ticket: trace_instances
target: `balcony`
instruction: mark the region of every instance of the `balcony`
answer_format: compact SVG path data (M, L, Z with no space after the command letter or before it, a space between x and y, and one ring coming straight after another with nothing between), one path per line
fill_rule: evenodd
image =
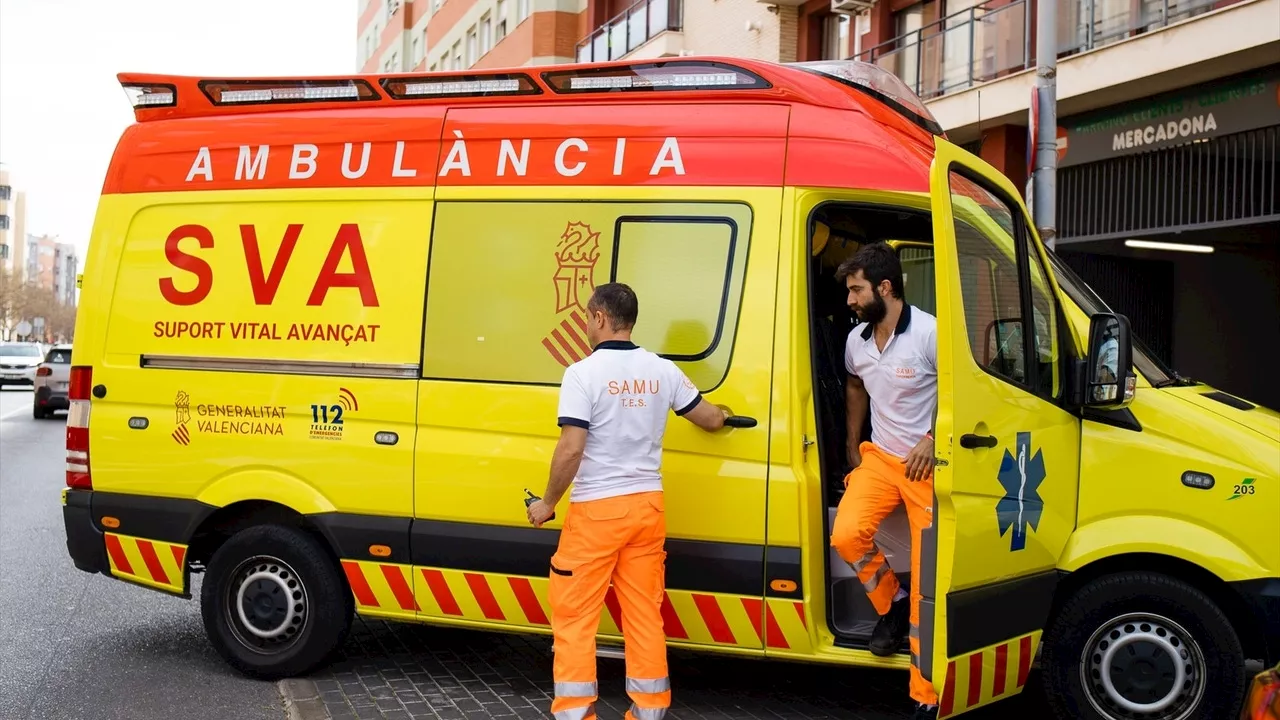
M855 59L872 62L900 77L926 100L1035 67L1035 49L1033 45L1034 4L1029 0L1000 4L996 1L980 4L935 21L860 53ZM1220 0L1064 0L1058 4L1058 53L1061 58L1092 50L1200 15L1233 2Z
M576 51L577 61L582 63L618 60L640 48L652 39L668 31L678 31L682 30L683 10L683 0L640 0L596 30L578 44Z

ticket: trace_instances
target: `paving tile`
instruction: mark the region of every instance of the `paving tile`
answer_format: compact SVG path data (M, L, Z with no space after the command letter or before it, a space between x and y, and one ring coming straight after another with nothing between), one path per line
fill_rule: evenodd
M334 720L356 718L407 720L543 720L549 718L552 658L549 638L483 632L356 619L347 643L331 665L312 674L322 700ZM671 720L897 720L910 717L913 707L908 697L906 672L752 660L672 651L669 656L673 689ZM601 720L619 720L630 702L625 692L625 665L621 660L601 659L597 665L601 696L597 708ZM1047 717L1040 699L1020 699L967 715L975 720L994 720L1001 717Z

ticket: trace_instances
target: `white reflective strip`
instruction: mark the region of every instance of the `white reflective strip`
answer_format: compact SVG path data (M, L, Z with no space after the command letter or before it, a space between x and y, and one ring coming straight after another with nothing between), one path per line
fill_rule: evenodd
M667 712L667 708L641 708L633 703L630 708L630 712L636 720L663 720Z
M68 462L66 465L66 470L70 472L88 473L89 469L88 465L82 464L77 464Z
M69 404L67 419L66 423L68 427L81 428L86 428L89 426L90 412L90 402L86 400L71 400Z
M598 692L596 682L554 682L554 692L557 697L595 697Z
M919 640L920 636L918 626L914 624L910 626L909 633L910 638Z
M626 692L653 693L668 692L671 688L669 676L658 679L639 679L628 677L626 679Z
M566 709L553 714L554 720L592 720L596 717L593 704L583 707Z
M876 590L881 580L890 570L889 564L885 561L878 569L872 578L872 579L863 583L864 589L868 592L872 592Z
M74 450L67 450L67 462L78 461L88 462L88 452Z
M863 568L873 560L875 559L880 552L878 546L873 543L872 548L859 560L853 563L849 563L854 572L860 574Z

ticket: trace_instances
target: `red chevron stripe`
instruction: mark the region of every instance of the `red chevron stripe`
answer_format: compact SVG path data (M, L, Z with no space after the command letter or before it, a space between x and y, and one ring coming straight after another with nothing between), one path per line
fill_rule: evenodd
M164 584L170 584L167 574L159 560L153 544L147 540L139 539L137 542L138 549L151 576L154 581Z
M680 619L671 602L669 594L664 592L663 600L661 608L665 633L668 638L682 640L687 640L689 637Z
M801 602L795 602L794 606L802 624L807 631L807 620L803 603Z
M343 561L342 564L350 586L358 602L362 605L374 607L379 607L379 603L372 591L359 565L353 562Z
M984 665L982 652L977 652L969 655L969 676L967 706L972 707L976 706L981 700L982 678Z
M491 590L484 576L473 573L466 573L464 576L485 617L490 620L505 621L505 617Z
M422 573L436 602L445 614L461 617L462 612L451 591L441 571L423 568Z
M528 579L521 577L509 577L509 583L526 617L530 622L543 625L549 625L549 621Z
M558 329L551 330L551 336L556 340L560 347L573 362L577 362L582 359L573 347L563 336Z
M996 660L994 672L993 687L993 696L1000 697L1005 693L1009 642L996 647Z
M558 363L564 367L568 367L570 363L565 359L555 347L550 338L545 338L541 341L544 346Z
M571 338L582 352L584 357L591 354L590 347L586 341L582 339L570 324L567 319L561 322L561 326L564 330L567 336Z
M418 612L420 608L413 593L400 569L393 565L380 565L381 570L398 602L402 610Z
M119 538L114 535L105 534L105 542L108 553L118 569L125 574L134 574L130 563L120 543Z
M186 549L182 546L172 545L170 547L174 558L179 569L179 574L182 574L184 567L184 562Z
M939 715L940 718L948 717L953 713L956 679L956 667L954 659L948 663L947 673L945 681L943 695L940 702Z
M1017 683L1017 687L1021 688L1025 685L1029 672L1032 660L1032 639L1029 635L1020 639L1019 660L1019 669Z
M715 642L736 645L737 642L715 598L708 595L693 594L693 598L701 616Z

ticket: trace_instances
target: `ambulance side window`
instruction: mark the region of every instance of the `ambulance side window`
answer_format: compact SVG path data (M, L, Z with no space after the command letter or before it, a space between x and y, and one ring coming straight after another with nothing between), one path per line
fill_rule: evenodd
M444 201L436 203L429 255L422 369L423 379L534 385L559 385L566 367L585 358L591 352L586 334L586 305L594 287L615 279L633 286L639 298L639 322L633 336L639 345L674 360L703 393L720 385L728 371L738 320L752 220L751 207L738 203L686 202Z
M974 358L983 369L1048 399L1060 395L1061 379L1058 367L1057 308L1045 270L1033 248L1033 240L1026 229L1024 216L1013 206L975 182L953 171L950 175L953 213L967 332Z
M640 303L640 318L634 336L636 343L677 363L704 393L718 385L727 371L737 320L746 256L747 237L742 220L728 215L630 215L617 218L611 279L630 285L636 292ZM733 206L739 213L746 210L741 206Z

